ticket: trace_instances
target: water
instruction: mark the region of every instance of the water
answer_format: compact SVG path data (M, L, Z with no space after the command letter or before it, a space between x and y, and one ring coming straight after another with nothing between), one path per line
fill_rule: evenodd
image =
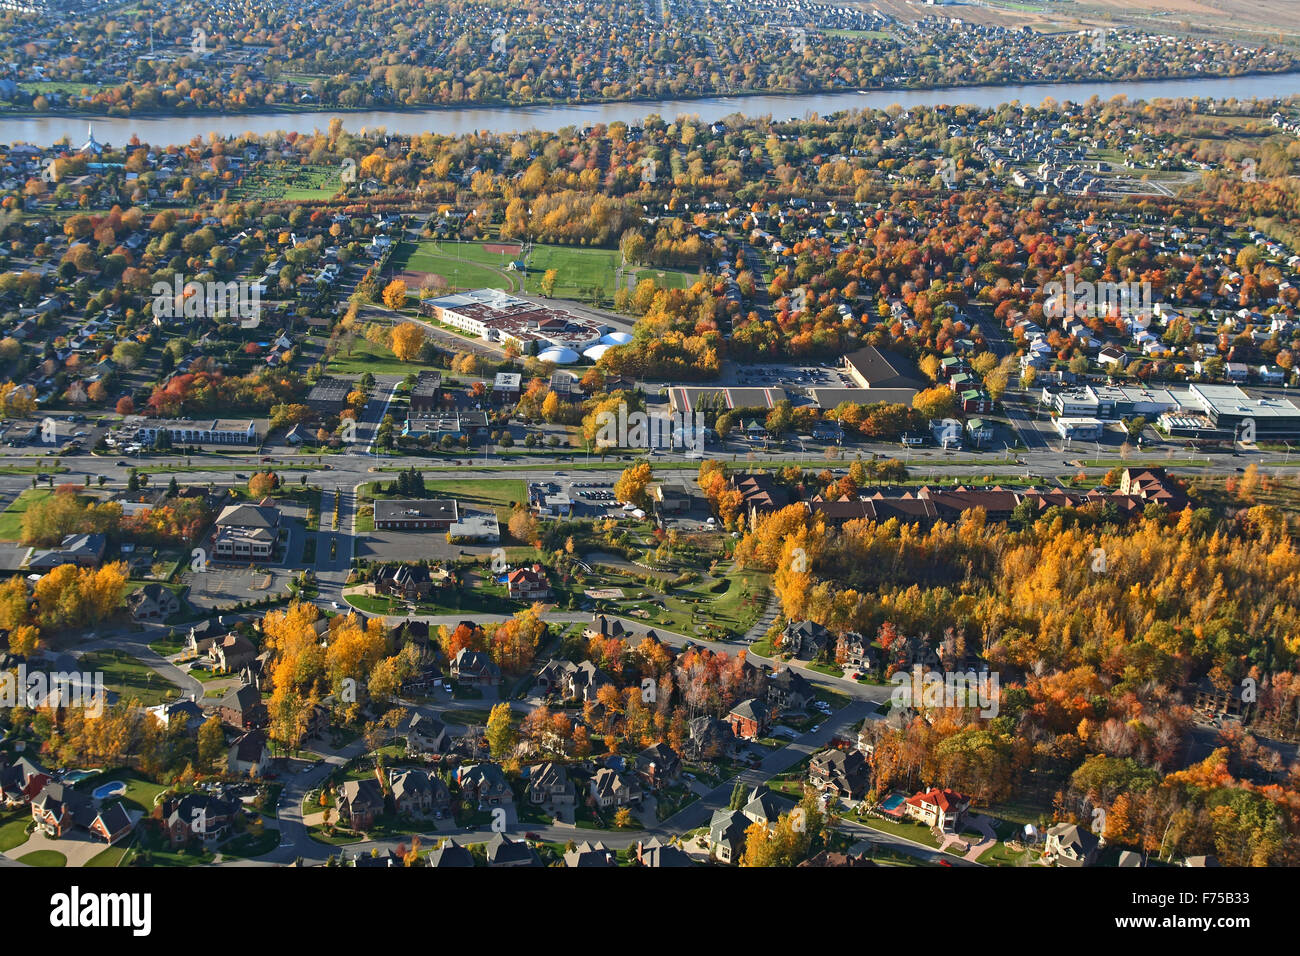
M1048 98L1083 102L1094 96L1104 99L1122 95L1132 99L1179 98L1270 99L1300 94L1300 72L1281 74L1140 81L1117 83L1093 82L978 86L921 90L891 90L786 96L765 95L582 105L474 108L410 111L329 112L324 111L272 114L230 114L169 118L119 118L74 116L12 117L0 119L0 143L28 142L44 147L66 135L75 146L84 140L88 123L93 123L96 139L113 145L127 142L133 134L154 145L183 144L197 137L296 131L305 134L327 129L331 119L338 115L351 132L382 127L391 133L416 134L427 132L456 135L479 131L498 133L532 129L548 131L617 121L636 122L653 113L669 119L688 113L707 123L735 113L784 119L815 113L824 116L850 108L884 108L897 103L904 108L959 103L987 109L1013 100L1037 105Z

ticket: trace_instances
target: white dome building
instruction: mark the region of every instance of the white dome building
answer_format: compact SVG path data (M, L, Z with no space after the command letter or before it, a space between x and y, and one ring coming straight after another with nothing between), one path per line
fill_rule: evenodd
M607 346L624 345L633 341L633 336L626 332L621 332L615 331L603 335L600 339L600 343Z
M608 344L598 344L588 348L583 351L583 356L594 362L598 361L611 346Z
M570 348L558 346L552 346L539 353L537 357L540 361L561 365L568 365L577 362L580 354Z

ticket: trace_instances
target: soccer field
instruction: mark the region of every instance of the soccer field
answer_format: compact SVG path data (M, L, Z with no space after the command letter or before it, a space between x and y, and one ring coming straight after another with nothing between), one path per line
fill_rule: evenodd
M557 269L557 279L553 293L555 298L567 298L590 302L590 291L593 287L599 290L602 299L611 299L615 290L615 272L621 255L615 250L547 245L535 245L527 261L527 275L526 288L529 293L541 295L541 284L545 272L550 269Z
M505 269L515 256L509 253L490 251L481 243L464 243L427 240L418 243L402 242L390 262L398 272L431 274L442 277L448 289L503 288L513 292L517 289L517 277ZM418 285L411 288L413 293L418 291Z

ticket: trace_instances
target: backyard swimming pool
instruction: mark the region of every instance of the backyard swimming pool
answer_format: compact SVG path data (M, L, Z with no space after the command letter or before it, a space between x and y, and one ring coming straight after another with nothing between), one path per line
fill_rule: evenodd
M880 805L881 810L887 813L897 814L904 803L906 798L903 794L897 793L891 793Z
M103 784L93 790L91 795L97 800L102 800L117 796L123 795L127 789L127 784L123 781L112 781Z

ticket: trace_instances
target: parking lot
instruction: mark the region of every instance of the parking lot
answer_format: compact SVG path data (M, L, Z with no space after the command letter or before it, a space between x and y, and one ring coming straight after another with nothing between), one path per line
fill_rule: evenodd
M848 375L837 368L824 365L789 365L785 364L763 365L729 365L724 370L725 384L754 387L767 387L782 386L796 388L825 388L854 387L855 383Z

